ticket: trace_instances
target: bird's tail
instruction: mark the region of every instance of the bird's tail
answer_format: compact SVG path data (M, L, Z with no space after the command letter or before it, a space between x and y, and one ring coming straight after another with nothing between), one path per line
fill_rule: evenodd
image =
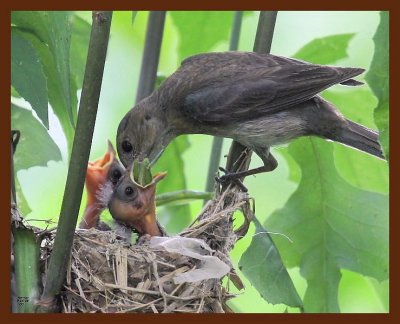
M354 122L347 120L348 126L344 128L340 133L336 135L334 140L357 149L375 156L381 159L385 159L378 138L379 137L378 133L372 130Z

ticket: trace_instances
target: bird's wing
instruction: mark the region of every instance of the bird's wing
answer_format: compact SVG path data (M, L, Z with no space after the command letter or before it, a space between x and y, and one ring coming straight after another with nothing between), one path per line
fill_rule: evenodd
M222 81L216 78L208 82L203 82L201 86L187 93L183 102L182 109L188 118L192 118L199 122L217 124L226 123L238 120L252 119L258 116L272 114L291 107L310 99L322 91L337 83L343 83L364 71L363 69L353 68L342 68L300 63L296 64L280 65L265 68L258 66L253 69L247 69L236 74L233 70L231 77L225 75Z

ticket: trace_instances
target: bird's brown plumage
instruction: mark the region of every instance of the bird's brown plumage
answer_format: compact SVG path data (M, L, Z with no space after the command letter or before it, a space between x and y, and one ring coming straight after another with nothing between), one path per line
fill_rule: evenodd
M269 153L270 146L287 142L295 138L306 135L314 135L340 142L354 147L379 157L383 157L377 138L377 133L371 130L364 131L361 137L333 105L318 96L320 92L336 84L354 86L362 83L351 78L363 73L364 69L324 66L268 54L259 54L251 52L223 52L200 54L184 60L179 69L164 81L158 89L131 109L121 121L117 134L117 149L122 162L127 167L136 158L142 159L147 157L151 160L156 160L171 140L180 135L197 133L231 138L255 151L269 167L265 169L273 169L276 165Z

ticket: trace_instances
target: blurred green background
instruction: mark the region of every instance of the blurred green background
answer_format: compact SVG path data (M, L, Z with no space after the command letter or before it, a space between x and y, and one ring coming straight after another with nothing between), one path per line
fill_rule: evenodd
M132 12L114 12L98 113L90 159L96 159L106 152L106 139L110 139L114 144L117 127L121 119L134 104L142 56L148 13L138 12L132 25ZM271 53L291 57L301 48L314 39L332 35L353 33L347 52L348 56L334 63L336 65L369 68L374 52L373 36L379 23L379 12L299 12L282 11L278 13ZM167 15L158 72L167 76L176 70L182 58L198 52L227 50L233 12L172 12ZM61 162L50 161L46 167L35 167L19 171L17 176L31 211L26 217L33 220L57 220L60 209L67 172L67 143L58 120L50 110L50 134L61 150L63 158ZM245 183L256 203L258 218L263 224L273 212L283 206L298 186L290 177L296 177L296 168L292 162L290 168L287 161L290 157L282 146L273 150L280 165L274 172L247 178ZM388 281L380 282L348 270L342 270L342 278L339 288L339 304L342 312L388 312ZM371 161L370 157L337 144L333 144L335 161L338 172L347 182L358 188L388 194L388 170L385 162L376 160ZM359 90L335 88L326 92L326 97L336 104L344 115L369 127L376 128L373 119L373 110L378 102L366 85ZM187 189L204 190L206 181L212 138L204 135L192 135L188 137L190 145L183 153L184 179ZM285 312L286 305L269 305L242 275L246 289L228 303L234 310L240 312ZM258 17L258 12L245 12L238 50L252 51ZM238 243L232 253L232 258L236 264L250 243L254 230L252 226L247 236ZM291 268L289 272L301 297L306 290L306 281L300 276L298 268ZM169 231L176 232L189 224L190 218L175 220ZM190 203L191 219L195 217L202 207L203 201ZM160 208L160 222L168 226L169 216ZM91 23L91 12L78 12L79 17ZM231 140L224 139L223 155L227 154ZM253 154L252 167L261 166L261 160ZM170 171L164 183L174 183L174 173ZM30 107L24 100L14 98L13 102L25 107ZM44 227L44 222L32 221L33 225ZM181 32L185 30L197 29L195 33ZM220 165L225 165L226 159L222 156ZM274 228L268 228L270 232L275 232ZM86 202L83 196L82 205Z

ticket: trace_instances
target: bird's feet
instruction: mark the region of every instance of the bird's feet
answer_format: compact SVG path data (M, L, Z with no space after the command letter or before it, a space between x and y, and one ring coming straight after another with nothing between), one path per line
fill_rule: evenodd
M219 167L219 170L225 173L224 175L215 178L216 181L223 185L227 185L231 183L233 183L239 187L242 191L247 192L248 190L240 180L238 177L241 176L236 173L232 172L232 173L221 167Z

